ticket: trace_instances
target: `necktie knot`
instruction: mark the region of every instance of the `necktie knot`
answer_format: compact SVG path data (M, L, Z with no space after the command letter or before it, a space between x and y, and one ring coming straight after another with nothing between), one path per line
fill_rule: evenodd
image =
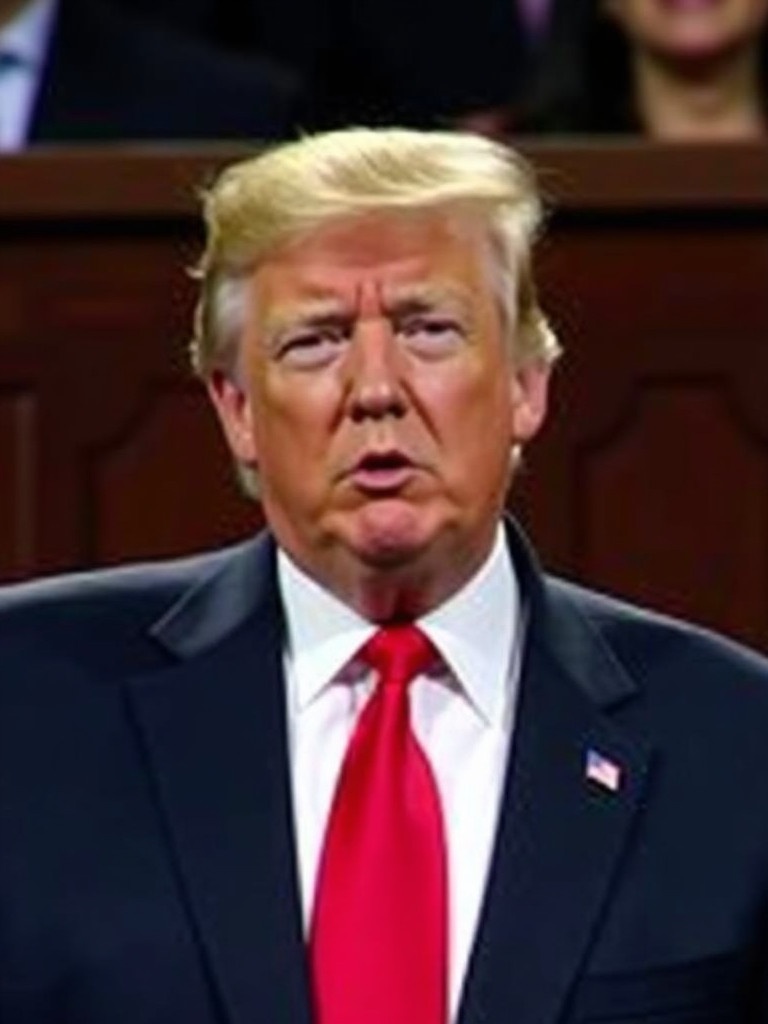
M404 687L415 677L426 670L435 658L435 651L430 641L422 631L412 624L403 624L381 628L363 648L362 657L378 672L382 685Z

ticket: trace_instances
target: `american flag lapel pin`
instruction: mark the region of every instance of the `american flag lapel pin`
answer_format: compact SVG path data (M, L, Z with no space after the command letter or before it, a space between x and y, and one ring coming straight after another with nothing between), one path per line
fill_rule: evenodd
M593 748L589 748L586 753L584 771L586 779L606 790L615 793L620 789L622 778L622 770L620 765Z

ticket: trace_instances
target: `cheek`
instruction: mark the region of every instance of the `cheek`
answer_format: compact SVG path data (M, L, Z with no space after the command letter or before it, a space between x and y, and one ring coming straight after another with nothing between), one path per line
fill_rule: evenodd
M307 388L304 380L301 387L295 387L283 379L262 391L255 425L264 499L272 503L272 514L315 518L320 516L329 499L336 468L344 461L340 455L340 439L342 435L338 419L334 414L333 390L323 386Z
M474 380L465 376L452 384L446 382L440 394L438 427L442 442L443 452L447 460L459 464L458 469L471 474L476 467L487 469L492 464L504 462L512 440L512 400L506 372L499 370L491 376L487 371L478 374Z
M296 374L287 374L280 370L268 368L254 383L252 407L256 429L262 437L280 439L286 446L304 449L320 446L334 422L334 411L338 405L337 393L338 389L333 381L325 377Z

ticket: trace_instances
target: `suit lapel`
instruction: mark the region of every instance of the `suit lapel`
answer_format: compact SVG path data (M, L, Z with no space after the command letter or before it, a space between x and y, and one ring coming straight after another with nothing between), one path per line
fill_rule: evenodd
M293 832L281 658L282 628L271 545L263 542L221 564L213 576L179 602L154 630L157 641L175 658L171 667L130 682L128 695L184 895L226 1020L239 1024L268 1019L271 1024L310 1024L309 1001ZM634 686L567 594L548 595L524 548L517 564L530 611L516 728L486 897L460 1009L459 1024L488 1024L501 1019L521 1024L553 1024L585 956L617 870L645 782L648 752L616 725L614 709L632 698ZM586 756L592 750L621 771L617 789L587 779Z
M185 898L227 1020L240 1024L266 1019L272 1024L301 1024L309 1019L299 896L294 848L282 672L282 635L270 547L263 544L234 560L176 607L155 629L156 639L181 660L159 674L134 680L129 686L129 698Z
M608 710L632 697L634 687L603 642L566 596L548 597L531 563L522 566L530 601L529 632L516 725L497 837L481 920L464 989L458 1024L492 1024L500 1020L524 1024L552 1024L558 1017L585 956L618 869L645 784L649 756L644 744L628 737L615 724ZM590 751L599 756L596 773L603 781L590 780L586 761Z

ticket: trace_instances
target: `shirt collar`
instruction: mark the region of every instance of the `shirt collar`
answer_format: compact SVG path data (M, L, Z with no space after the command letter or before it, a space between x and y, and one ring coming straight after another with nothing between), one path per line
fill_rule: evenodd
M481 567L465 586L445 603L417 622L430 638L475 710L489 723L501 722L507 706L507 686L521 635L519 589L503 528L500 524L492 551ZM305 707L352 662L356 653L378 628L321 587L278 549L278 577L286 618L288 654L295 686L295 706L299 712Z
M508 684L518 653L521 624L519 588L503 527L499 525L494 545L489 557L467 584L445 603L432 611L419 622L452 671L464 692L475 708L489 724L501 721L507 706Z
M0 51L13 55L24 67L37 68L43 65L47 51L49 38L53 25L57 5L56 0L34 0L31 4L24 6L16 17L11 20L0 33Z
M363 645L376 632L376 626L360 616L300 569L282 549L278 548L277 563L278 581L285 613L287 641L287 652L296 686L296 706L299 711L316 698L328 683L335 679Z

